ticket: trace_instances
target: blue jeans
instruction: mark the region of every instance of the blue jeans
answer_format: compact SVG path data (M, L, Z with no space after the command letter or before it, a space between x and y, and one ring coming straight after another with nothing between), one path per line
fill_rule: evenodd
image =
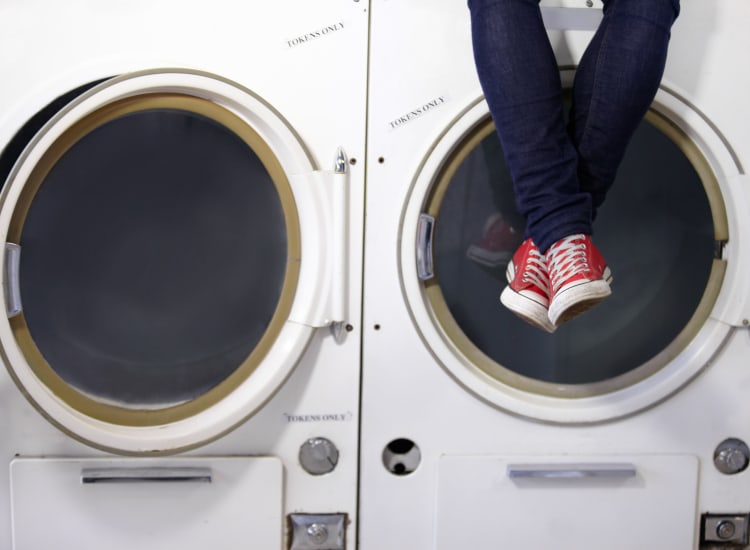
M592 222L611 185L630 138L648 109L656 93L664 70L671 27L679 12L679 0L604 0L603 18L576 71L569 122L565 122L558 66L543 23L538 0L467 0L471 11L474 55L479 78L493 118L515 189L517 207L527 222L526 232L543 252L557 240L575 233L593 234Z

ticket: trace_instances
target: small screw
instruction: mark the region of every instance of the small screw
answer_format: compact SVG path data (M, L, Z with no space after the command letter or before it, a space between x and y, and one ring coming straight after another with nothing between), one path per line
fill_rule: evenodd
M314 544L318 545L322 544L327 541L328 537L328 532L326 527L324 524L314 523L308 527L307 532L310 539Z
M347 324L345 327L345 330L348 332L352 332L353 330L353 326L351 324Z
M743 319L742 323L745 327L746 326L750 325L750 320L746 319Z
M731 539L735 535L736 529L734 523L730 521L722 521L717 525L716 529L716 533L719 538L723 540Z
M586 0L586 6L589 7L593 7L593 1L591 0Z

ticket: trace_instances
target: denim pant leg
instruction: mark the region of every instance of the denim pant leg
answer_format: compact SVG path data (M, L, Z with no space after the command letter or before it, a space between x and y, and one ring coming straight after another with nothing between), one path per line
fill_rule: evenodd
M574 84L569 129L570 135L578 152L578 175L581 189L592 196L593 217L615 179L617 169L624 155L630 139L650 106L659 86L664 70L671 27L679 12L679 0L604 0L604 16L577 69Z
M580 190L577 173L577 153L567 131L563 113L562 90L557 63L543 24L538 0L468 0L471 13L474 56L478 74L498 135L514 185L518 210L527 220L526 232L543 251L556 240L557 234L590 233L592 216L591 196Z
M595 208L603 201L630 138L652 100L662 74L670 27L678 12L677 0L606 0L604 19L585 55L576 77L573 111L570 127L565 129L558 67L541 18L538 0L469 0L472 18L472 34L477 71L503 148L516 191L517 206L528 222L527 232L543 252L558 239L574 233L591 233Z

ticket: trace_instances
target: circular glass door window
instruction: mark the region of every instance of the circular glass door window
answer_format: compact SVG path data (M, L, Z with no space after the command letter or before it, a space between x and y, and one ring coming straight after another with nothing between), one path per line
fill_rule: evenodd
M434 231L434 278L425 283L432 308L445 333L462 352L493 378L542 394L589 395L610 391L644 378L675 356L700 327L717 295L723 270L716 256L718 246L710 197L694 163L699 163L697 149L676 141L674 129L665 134L666 122L652 113L638 130L622 164L615 183L596 220L594 239L613 271L612 296L592 310L566 324L551 335L525 324L499 303L499 294L506 284L505 268L524 235L524 220L516 210L512 185L492 123L488 119L458 147L433 185L425 210L436 219Z
M26 184L12 220L8 239L21 245L19 284L24 313L11 320L17 340L39 378L76 408L109 419L95 405L103 404L126 409L163 409L192 401L228 384L235 385L256 367L288 314L296 275L287 258L298 255L298 236L288 229L294 206L286 181L270 151L248 126L219 106L200 98L166 94L130 98L107 106L76 123L46 152Z

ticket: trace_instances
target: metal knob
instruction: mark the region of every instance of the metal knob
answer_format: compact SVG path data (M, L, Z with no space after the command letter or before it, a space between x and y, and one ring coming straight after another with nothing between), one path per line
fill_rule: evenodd
M750 462L750 450L744 442L738 439L731 438L724 441L718 445L714 453L714 463L717 469L721 472L728 475L736 474L745 470Z
M320 475L328 473L334 470L338 462L339 456L339 452L335 445L329 440L325 438L319 437L309 439L302 444L299 454L299 461L303 468L309 473L313 475Z

